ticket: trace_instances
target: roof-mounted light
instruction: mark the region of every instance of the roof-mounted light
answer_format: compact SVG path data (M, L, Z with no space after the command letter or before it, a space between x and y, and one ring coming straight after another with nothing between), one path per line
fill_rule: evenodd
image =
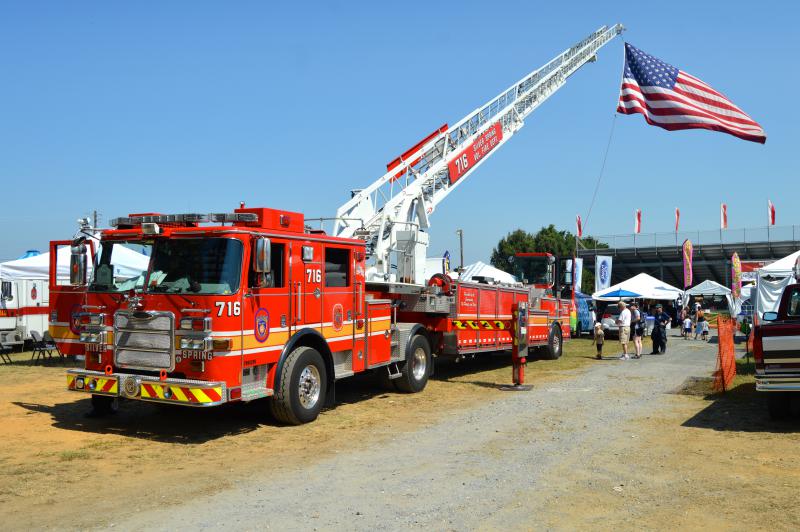
M190 213L183 214L149 215L122 217L115 218L111 220L110 224L115 227L124 226L139 226L145 224L179 224L181 225L203 223L233 223L238 222L253 223L258 222L258 215L254 213L212 213L208 214Z

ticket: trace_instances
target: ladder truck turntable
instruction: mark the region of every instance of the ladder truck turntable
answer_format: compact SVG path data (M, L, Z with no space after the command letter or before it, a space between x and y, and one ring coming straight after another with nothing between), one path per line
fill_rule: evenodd
M622 30L623 26L602 27L452 126L444 125L387 166L387 172L368 187L354 192L332 219L334 230L311 229L302 213L242 206L231 213L199 214L134 214L112 220L112 228L99 231L99 240L87 237L86 227L71 240L50 242L52 258L59 246L72 246L69 285L50 279L50 332L65 354L85 355L85 368L67 371L67 389L90 394L96 412L115 411L119 398L200 407L267 397L275 418L294 425L314 420L324 405L333 403L335 381L367 370L378 370L385 383L405 392L421 392L432 372L434 356L457 358L524 345L543 350L544 358L558 358L569 329L570 300L559 299L560 290L554 279L555 258L546 254L521 254L513 261L527 284L516 286L457 281L442 273L426 278L424 269L431 215L439 203L524 125L524 119ZM122 279L114 274L114 247L142 247L150 257L149 267L137 277ZM87 280L87 261L94 260L93 277ZM519 317L519 326L512 326L512 314Z

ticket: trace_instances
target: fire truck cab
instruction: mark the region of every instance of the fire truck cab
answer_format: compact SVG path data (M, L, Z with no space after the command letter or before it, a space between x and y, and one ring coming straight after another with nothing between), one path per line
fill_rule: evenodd
M68 372L68 389L90 393L96 410L115 410L119 397L172 404L204 406L271 396L273 415L286 423L302 423L315 419L326 400L332 401L334 380L396 362L400 387L414 392L424 388L430 369L430 346L415 338L405 338L405 346L392 341L391 302L365 294L364 241L333 237L306 229L303 214L279 210L241 208L230 214L184 215L139 214L113 220L114 229L103 231L96 254L92 279L86 279L86 263L92 249L79 239L73 242L71 287L57 286L52 278L53 296L50 329L56 341L86 354L85 369ZM138 276L124 279L115 276L114 249L118 246L139 248L151 257L148 268ZM405 370L406 347L416 345L411 372Z

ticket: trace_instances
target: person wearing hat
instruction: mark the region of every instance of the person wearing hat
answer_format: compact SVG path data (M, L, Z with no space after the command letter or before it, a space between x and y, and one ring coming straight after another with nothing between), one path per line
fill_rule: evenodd
M670 317L667 313L663 312L663 308L660 303L655 305L654 320L654 326L651 336L653 344L653 349L652 354L666 353L667 333L667 326L670 321Z

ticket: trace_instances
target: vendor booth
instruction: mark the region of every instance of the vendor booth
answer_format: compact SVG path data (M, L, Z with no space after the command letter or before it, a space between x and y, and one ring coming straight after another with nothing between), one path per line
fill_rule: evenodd
M788 285L796 282L795 273L795 266L800 255L800 250L789 255L758 270L756 280L756 290L754 319L759 320L764 312L776 311L783 289Z

